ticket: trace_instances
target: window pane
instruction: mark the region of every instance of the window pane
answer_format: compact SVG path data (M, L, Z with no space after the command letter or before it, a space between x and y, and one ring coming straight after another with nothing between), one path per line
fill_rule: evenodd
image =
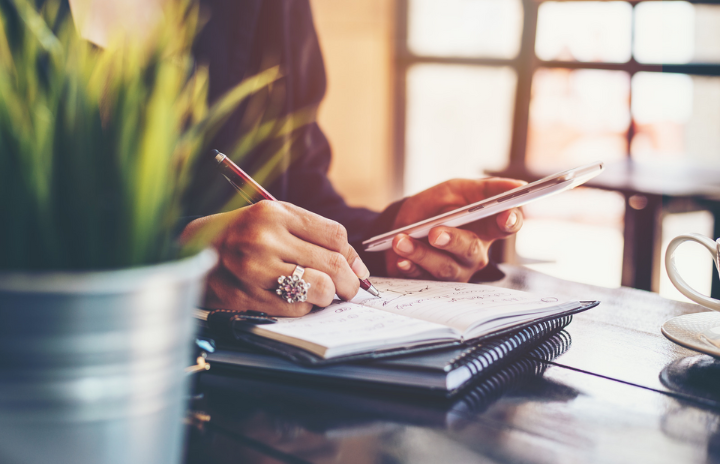
M634 158L645 160L681 160L709 166L720 166L720 129L720 77L704 77L679 74L642 72L635 75L632 81L633 98L632 112L636 127L636 132L631 145L631 152Z
M623 231L624 197L618 193L580 187L562 194L523 206L525 220L522 229L517 233L516 249L523 264L535 270L568 280L609 287L619 287L621 282L623 247Z
M594 62L627 62L631 55L632 27L632 6L626 2L546 2L540 5L538 13L538 24L536 44L536 55L543 60L556 60Z
M471 178L481 176L484 170L499 170L506 166L508 160L516 82L516 75L510 67L481 67L424 64L414 66L409 70L407 78L407 108L405 182L405 194L414 194L439 182L456 177Z
M410 0L408 4L408 47L414 54L432 56L513 58L517 55L520 44L523 19L522 4L520 0Z
M531 98L527 156L528 167L543 172L569 168L584 163L601 160L606 162L624 158L627 153L627 140L626 135L630 120L629 97L630 79L627 73L619 71L587 70L540 69L534 74Z
M668 1L666 2L642 2L635 7L635 33L634 54L637 61L647 63L720 62L720 5L696 5L680 1Z

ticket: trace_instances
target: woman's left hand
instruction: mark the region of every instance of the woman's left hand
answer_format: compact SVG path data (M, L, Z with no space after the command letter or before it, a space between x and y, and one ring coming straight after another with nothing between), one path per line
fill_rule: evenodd
M439 280L467 282L473 274L488 265L488 249L495 240L505 238L517 232L523 224L523 217L520 209L514 208L496 215L474 222L458 228L439 226L430 230L427 241L414 239L402 233L394 238L391 250L386 251L386 264L388 275L398 277L434 279ZM393 230L422 220L499 194L526 184L522 181L500 178L487 178L478 180L456 179L444 182L406 199L399 211L394 223Z

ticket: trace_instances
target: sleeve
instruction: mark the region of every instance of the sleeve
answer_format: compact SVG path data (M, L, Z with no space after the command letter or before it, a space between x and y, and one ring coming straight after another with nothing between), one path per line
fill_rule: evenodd
M394 219L403 201L392 204L381 213L375 212L364 208L350 207L336 191L327 176L331 155L330 147L324 135L316 123L303 129L302 154L292 163L288 172L286 198L289 202L340 223L347 229L349 241L359 254L373 275L386 275L385 252L367 253L363 251L362 241L391 229Z
M348 232L349 241L355 248L374 275L381 275L385 273L384 253L364 253L361 241L390 229L401 203L396 203L387 208L382 214L363 208L350 207L335 190L327 175L331 160L331 147L316 121L301 128L292 151L293 155L284 186L274 186L275 189L285 187L286 191L281 194L287 201L343 224ZM319 42L314 25L309 2L304 0L292 2L288 16L294 19L288 22L291 48L287 61L290 92L292 108L299 109L311 107L317 108L326 92L326 73Z
M198 60L210 69L210 101L215 100L242 80L272 66L279 65L282 77L266 95L258 95L262 103L247 102L233 114L214 138L211 146L229 155L248 127L258 127L254 119L271 118L286 120L296 114L314 114L326 91L325 67L308 0L204 0L203 5L209 12L210 19L201 33L194 50ZM331 160L331 146L313 117L310 123L300 124L284 138L260 143L241 159L232 158L244 169L254 175L281 153L284 159L274 167L277 172L268 176L267 188L277 198L291 203L343 224L347 230L350 242L360 254L374 275L385 274L384 253L363 253L361 244L363 240L390 229L400 203L393 204L382 213L348 206L332 185L327 175ZM212 214L220 209L235 192L209 166L199 166L186 210L188 216ZM259 107L264 108L256 118L251 114Z

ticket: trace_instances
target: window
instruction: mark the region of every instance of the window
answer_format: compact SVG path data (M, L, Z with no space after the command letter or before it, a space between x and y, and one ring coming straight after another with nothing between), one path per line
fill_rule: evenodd
M709 2L664 1L398 0L397 78L397 141L396 152L406 195L454 177L477 177L484 173L502 171L518 177L531 177L527 173L545 174L598 159L611 163L629 159L651 163L679 162L720 168L720 5ZM591 236L607 269L597 274L577 277L578 262L564 269L576 268L575 279L605 285L618 285L622 258L623 197L616 193L584 189L555 200L555 208L539 206L526 208L526 229L518 236L517 247L520 254L537 261L580 256L585 243L571 236ZM587 202L604 213L593 219L586 216ZM554 274L569 277L557 261ZM574 251L560 253L568 246L576 247ZM705 215L699 227L707 229ZM560 231L574 231L562 238Z
M481 172L504 169L509 159L517 70L514 64L520 50L523 24L523 8L521 0L487 0L479 1L457 0L412 0L400 3L403 17L400 27L404 32L399 43L398 60L401 76L401 127L398 133L406 135L400 142L401 166L405 166L403 173L404 194L413 194L448 178L476 176Z
M515 72L508 67L424 64L416 64L407 70L407 121L406 136L407 144L404 186L406 194L414 194L437 183L439 179L448 179L489 170L500 170L506 167L511 137L512 109L515 93Z

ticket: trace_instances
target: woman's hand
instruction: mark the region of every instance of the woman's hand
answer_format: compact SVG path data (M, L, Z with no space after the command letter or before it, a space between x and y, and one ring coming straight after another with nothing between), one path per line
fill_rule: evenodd
M346 301L355 296L359 288L359 278L364 279L369 276L369 271L347 240L346 229L340 224L288 203L263 201L251 206L195 220L187 226L180 239L185 243L197 234L210 229L223 230L214 242L220 257L219 266L209 275L205 300L205 307L222 309L255 310L278 316L298 316L306 314L316 305L324 307L331 303L335 294ZM302 279L311 284L306 302L287 303L275 293L279 276L291 276L297 264L306 268Z
M386 251L386 264L388 275L400 277L417 278L467 282L475 272L485 267L488 262L488 249L495 240L514 234L522 227L523 217L519 209L515 208L458 228L439 226L430 230L427 241L414 239L402 233L394 238L391 250ZM499 194L505 191L524 185L524 181L498 178L488 178L479 180L455 179L442 183L406 199L398 213L393 228L399 228L419 221Z

